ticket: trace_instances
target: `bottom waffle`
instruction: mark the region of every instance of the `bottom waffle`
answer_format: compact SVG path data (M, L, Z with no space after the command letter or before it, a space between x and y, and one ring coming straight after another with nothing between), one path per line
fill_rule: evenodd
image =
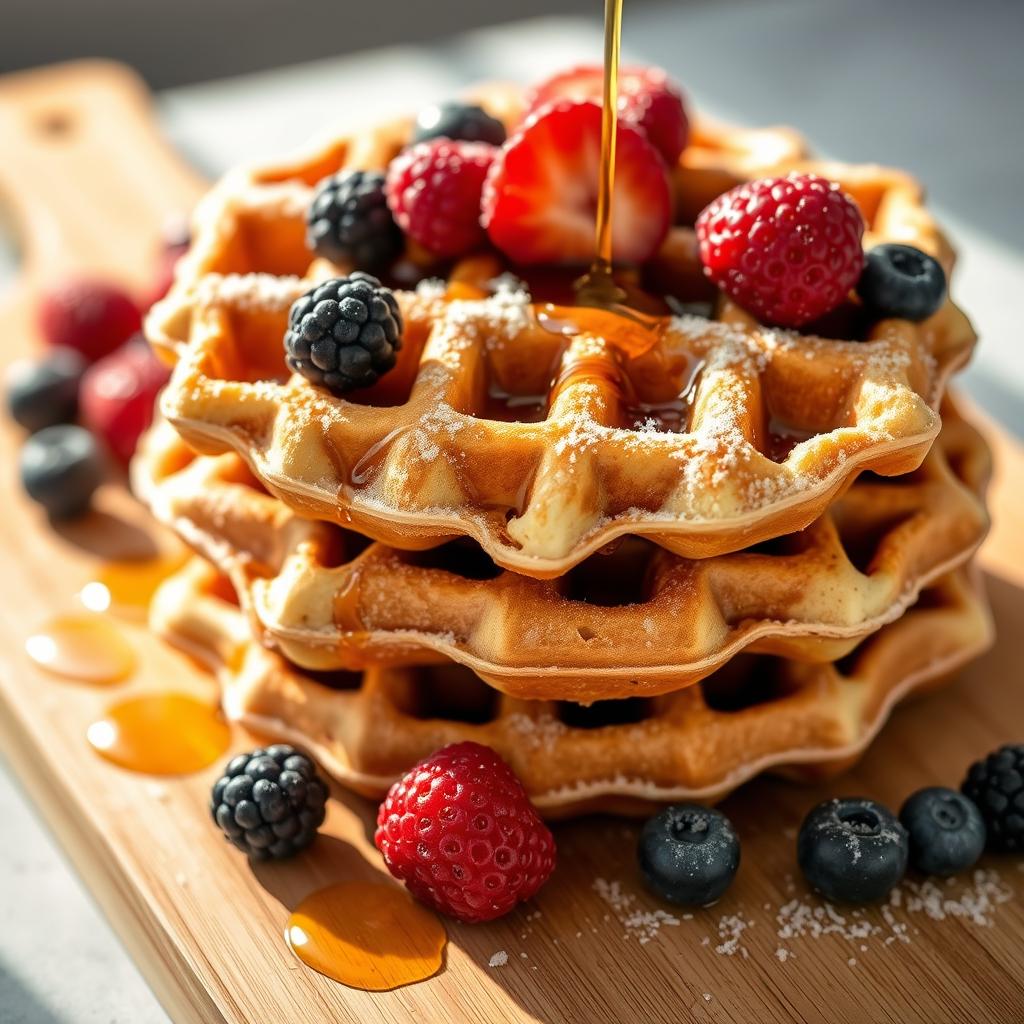
M864 751L896 703L911 693L937 685L992 642L990 613L972 571L961 569L940 579L900 618L868 638L839 662L810 665L764 655L741 655L697 685L655 697L600 701L588 706L563 702L519 700L497 692L461 665L373 668L364 674L304 672L254 641L230 583L208 564L196 558L159 589L150 612L155 631L208 666L222 682L224 709L230 718L308 748L340 783L365 795L379 797L397 777L436 748L464 739L492 746L513 766L540 812L553 818L594 811L636 813L667 800L716 800L763 770L812 779L844 769Z

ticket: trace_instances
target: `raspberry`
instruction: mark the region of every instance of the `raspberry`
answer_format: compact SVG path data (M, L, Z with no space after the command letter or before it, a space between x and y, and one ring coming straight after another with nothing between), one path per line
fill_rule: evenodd
M695 225L705 274L737 302L764 322L787 327L798 327L838 307L858 281L865 262L861 241L865 224L856 203L834 183L816 175L792 173L786 177L762 179L743 184L718 197L701 212Z
M375 842L392 874L404 882L414 896L423 903L466 923L490 921L511 911L520 902L532 898L549 877L555 865L554 839L535 811L513 770L492 749L469 741L444 747L420 763L393 786L379 810Z
M414 240L437 255L445 257L457 256L479 245L485 237L480 222L481 195L485 176L497 150L489 144L436 138L415 145L401 153L389 166L385 185L388 204L399 226Z
M156 398L169 377L169 369L154 353L141 336L91 366L82 379L79 398L81 418L84 425L105 441L109 449L121 463L127 464L133 455L139 438L152 422Z
M137 305L129 295L116 286L94 280L73 280L49 289L41 296L38 312L40 330L49 345L76 349L90 362L94 362L118 348L141 328L141 315Z

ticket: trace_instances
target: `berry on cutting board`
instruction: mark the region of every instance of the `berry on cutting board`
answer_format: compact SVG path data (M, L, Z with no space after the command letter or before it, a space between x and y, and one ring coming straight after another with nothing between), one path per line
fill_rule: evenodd
M89 368L82 379L80 394L81 421L99 437L122 464L127 464L134 454L139 438L152 422L157 396L169 378L169 369L155 354L143 338L139 336Z
M363 272L355 272L348 276L325 281L294 302L289 312L289 326L283 338L287 366L314 384L325 387L337 395L372 385L395 365L403 331L402 315L393 293L376 278Z
M307 246L319 255L335 262L350 264L357 269L372 271L385 268L403 252L404 238L387 204L384 173L379 171L352 170L339 172L320 181L317 186L307 215Z
M935 313L944 301L947 288L945 272L937 260L917 248L902 244L888 243L876 246L867 252L863 270L857 286L857 291L867 311L877 318L901 318L920 322Z
M19 360L9 366L6 377L6 402L9 414L14 421L31 433L57 424L73 422L77 414L79 386L87 365L83 356L73 349L60 347L50 349L37 358Z
M410 145L440 137L471 142L482 142L494 146L501 146L507 137L503 122L488 114L481 106L453 101L424 107L417 116Z
M445 138L435 138L403 150L389 165L386 178L387 201L397 223L408 236L433 253L442 257L454 257L467 252L484 242L484 234L480 222L481 197L485 178L497 151L493 146L480 142L455 141Z
M894 815L880 803L869 799L852 797L826 800L811 810L803 821L797 839L797 858L804 875L811 886L829 900L853 903L867 903L882 899L903 878L906 871L909 849L907 832Z
M700 259L706 275L740 305L767 324L796 328L825 314L839 306L859 280L864 264L862 241L864 222L858 206L837 184L814 174L792 173L785 177L767 178L744 183L718 197L699 214L696 225Z
M917 791L907 798L898 815L908 834L910 862L917 869L928 874L948 877L973 865L984 851L986 836L985 824L976 805L958 792L944 787L928 787Z
M732 883L740 862L740 843L729 819L719 811L694 804L683 804L669 807L645 822L638 844L638 858L642 874L649 887L661 897L673 903L692 906L707 906L717 901Z
M230 842L255 860L286 859L310 846L325 818L328 787L319 776L311 759L289 745L277 744L238 755L228 763L221 778L214 784L211 796L211 813L215 822Z
M984 758L972 764L961 787L962 793L977 805L986 825L988 849L998 852L1024 852L1024 744L1009 744L1001 747Z
M589 264L595 257L595 222L601 146L601 107L590 101L561 100L533 112L500 150L490 169L484 189L482 221L493 243L514 261L523 264ZM638 129L620 121L618 126L612 227L613 255L616 262L641 263L654 254L664 240L671 224L672 199L666 166L654 148Z
M43 429L28 438L21 450L19 461L21 482L28 496L45 508L53 519L71 519L85 512L105 475L105 463L95 439L89 431L74 425L54 425Z
M532 898L553 872L556 856L554 839L531 804L523 786L506 762L490 748L468 741L444 747L420 763L393 786L379 809L375 842L392 874L402 881L420 902L466 923L489 921L505 914L521 902Z
M112 284L93 280L72 280L49 288L41 295L38 310L39 326L42 334L50 345L75 349L89 362L93 362L113 352L141 329L141 313L135 301L122 289Z
M619 70L617 112L620 121L639 129L654 146L670 168L676 163L689 139L689 121L681 91L663 70L657 67L625 66ZM531 112L559 99L603 101L604 70L602 65L581 65L556 74L531 90L527 100L527 110Z

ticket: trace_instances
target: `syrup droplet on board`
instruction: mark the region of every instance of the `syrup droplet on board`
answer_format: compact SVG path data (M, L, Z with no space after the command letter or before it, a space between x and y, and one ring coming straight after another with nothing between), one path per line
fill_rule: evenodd
M133 673L137 662L135 650L127 638L116 625L97 615L82 614L56 617L45 624L41 630L28 638L25 646L28 656L41 668L55 675L87 683L107 685L121 682Z
M187 555L183 551L148 559L110 562L101 566L94 579L85 585L78 596L85 607L94 612L112 611L133 616L142 616L148 608L154 592L167 578L183 566Z
M100 756L125 769L152 775L181 775L202 770L223 756L230 742L230 728L215 706L187 695L170 693L146 695L128 699L110 707L104 716L91 724L87 732L88 741Z
M351 987L369 991L384 991L427 979L440 971L448 938L444 925L436 914L416 903L406 891L393 885L347 882L318 890L302 901L290 917L285 934L288 945L301 961L321 974Z

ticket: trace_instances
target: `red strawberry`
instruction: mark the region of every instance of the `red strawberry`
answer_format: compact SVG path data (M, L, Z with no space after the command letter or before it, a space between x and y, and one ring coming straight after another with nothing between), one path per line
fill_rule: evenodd
M816 175L793 172L785 177L769 178L743 183L715 199L697 216L696 227L700 257L706 275L742 306L766 323L796 328L837 308L857 282L865 265L862 244L864 221L857 203L835 183Z
M494 750L471 741L443 747L409 771L389 792L379 809L375 842L392 874L404 882L416 899L459 920L472 923L493 920L535 895L553 871L556 854L553 836L540 819L510 766Z
M595 222L601 143L601 107L593 102L562 100L534 112L500 150L491 167L484 187L482 221L493 243L514 261L525 264L550 263L588 264L595 257ZM666 168L655 149L638 129L619 121L612 231L615 261L641 263L657 251L671 224L671 194Z
M387 201L396 222L407 235L429 250L441 256L457 256L479 245L485 239L480 224L480 202L484 179L496 151L494 146L480 142L453 141L443 136L413 145L393 160L388 168L385 187Z
M169 370L156 356L141 336L90 367L82 381L79 401L82 421L91 431L104 440L111 451L125 465L134 453L138 439L152 421L156 397L169 377Z
M91 363L115 350L141 328L141 316L138 307L131 297L118 287L99 281L82 279L68 281L50 288L41 295L38 313L40 330L48 344L77 350Z
M674 165L686 145L689 135L689 121L680 89L661 68L637 66L621 68L618 83L618 115L620 119L641 129L670 166ZM601 103L603 96L603 68L599 65L581 65L553 76L532 90L528 98L527 110L533 111L557 99L592 100Z

